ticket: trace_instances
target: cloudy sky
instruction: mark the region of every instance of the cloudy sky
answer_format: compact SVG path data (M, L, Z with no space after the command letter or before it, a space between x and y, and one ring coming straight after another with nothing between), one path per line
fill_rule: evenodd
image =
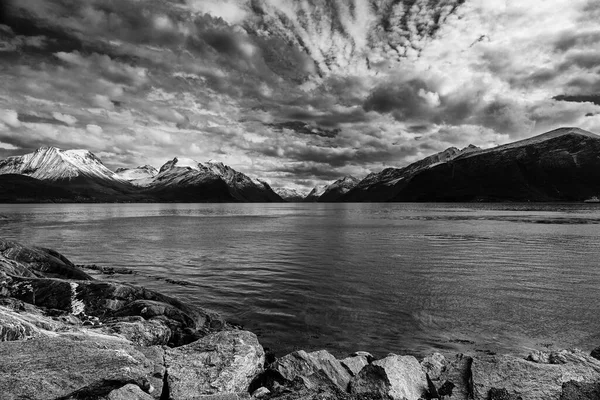
M362 176L389 166L401 166L451 146L462 147L471 144L488 147L541 133L562 126L577 126L600 134L600 1L594 0L39 0L2 0L0 7L0 158L27 153L43 145L93 150L110 168L151 164L157 167L177 155L204 161L215 158L245 173L268 180L273 186L308 187L346 175Z

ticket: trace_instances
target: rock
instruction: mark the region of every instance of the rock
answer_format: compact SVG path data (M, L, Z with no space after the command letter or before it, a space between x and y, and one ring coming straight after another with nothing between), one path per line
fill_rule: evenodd
M425 373L429 375L432 380L438 380L440 377L445 367L446 361L445 357L439 353L435 353L424 358L421 362L421 367Z
M590 353L591 357L595 358L596 359L600 360L600 347L597 347Z
M156 319L150 320L146 320L141 317L131 317L126 320L105 323L101 328L102 331L109 334L117 334L140 346L167 345L170 341L172 335L172 331L163 321Z
M363 368L359 374L350 381L350 392L354 394L374 394L384 396L388 396L395 400L418 400L427 390L427 385L426 376L416 358L409 356L391 355L383 359L374 361L369 365Z
M303 349L289 354L277 360L271 367L280 373L283 378L289 381L293 381L297 377L307 377L323 369L324 374L338 387L343 391L347 391L348 385L351 378L350 374L335 357L328 352L324 350L306 353Z
M438 383L438 393L449 391L451 391L453 396L452 399L464 400L472 398L472 386L471 371L472 357L471 357L460 354L451 359L445 359L444 366L438 380L439 383L444 382L441 386ZM442 387L446 388L442 391Z
M126 317L138 315L146 319L167 318L163 320L172 332L173 345L179 345L188 343L209 332L225 328L225 322L218 314L209 312L189 306L171 297L137 286L111 282L89 281L69 281L54 279L41 279L17 277L13 277L11 283L4 286L7 295L28 303L77 315L82 314L98 317L102 320L115 317Z
M40 336L42 333L40 329L33 324L20 317L19 315L9 310L4 307L0 307L0 342L8 341L21 340Z
M559 400L596 400L600 399L600 379L598 381L590 383L579 382L575 381L571 381L563 383L562 388L562 392Z
M347 369L351 376L354 376L358 374L362 368L369 364L367 357L363 355L359 356L348 357L340 361L343 366Z
M154 388L153 393L157 399L162 391L162 377L156 377L156 361L149 358L125 340L101 335L91 336L62 334L56 337L37 338L23 341L0 342L0 392L3 400L28 398L33 399L82 398L94 398L84 393L100 393L104 395L117 388L130 383L149 389ZM162 349L155 350L162 353Z
M41 277L59 278L83 280L91 280L92 278L84 272L78 269L65 257L61 254L53 250L25 246L17 242L0 239L0 268L10 275L30 277L34 276Z
M261 387L259 388L253 392L251 396L254 398L261 398L265 397L271 393L270 390L265 387Z
M366 357L369 363L373 361L374 359L374 358L371 353L364 351L357 351L351 354L350 353L350 357L362 356Z
M134 384L128 384L120 388L112 391L106 396L106 400L153 400L153 397L145 392L138 386Z
M166 349L165 358L167 369L167 378L171 400L180 400L194 398L202 395L231 394L247 392L251 381L261 372L264 361L264 352L255 335L246 331L222 331L207 336L197 341L181 347Z
M523 399L519 396L513 394L509 394L507 390L503 389L491 388L488 394L488 400L521 400Z
M600 361L578 351L562 351L549 358L560 360L561 363L547 364L534 362L511 356L482 356L474 358L471 367L473 387L473 395L475 400L487 400L489 392L492 388L505 388L510 395L516 395L528 400L548 400L560 398L563 383L573 380L581 382L591 382L596 381L600 373Z

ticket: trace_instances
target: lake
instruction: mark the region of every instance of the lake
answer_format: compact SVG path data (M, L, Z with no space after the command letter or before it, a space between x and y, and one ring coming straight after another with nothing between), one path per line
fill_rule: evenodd
M0 205L1 237L56 249L76 263L135 269L136 275L113 275L110 279L140 284L214 311L256 333L263 345L282 355L299 348L307 350L326 349L339 356L361 349L383 356L389 352L422 356L434 350L445 352L484 351L526 353L529 349L575 347L589 350L600 345L600 204L346 204L288 203L284 204L72 204Z

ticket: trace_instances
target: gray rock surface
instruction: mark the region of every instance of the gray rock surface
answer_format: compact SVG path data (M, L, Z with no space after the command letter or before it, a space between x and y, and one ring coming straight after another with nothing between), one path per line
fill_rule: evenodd
M310 353L300 350L289 354L277 360L271 367L281 374L283 378L289 381L293 381L297 377L302 377L306 378L322 369L324 374L338 387L343 391L346 391L351 378L350 374L342 364L335 357L325 350L316 351Z
M145 392L138 386L134 384L128 384L120 388L113 390L106 396L105 400L153 400L152 396Z
M386 395L395 400L417 400L424 394L427 389L427 385L426 376L416 358L409 356L390 355L383 359L374 361L368 366L364 367L358 375L351 380L350 385L350 392L354 394L375 394L384 396Z
M432 380L436 380L440 379L442 373L445 369L447 362L445 358L442 354L438 353L433 354L425 357L420 363L423 370Z
M358 356L348 357L340 361L343 366L347 369L351 376L354 376L358 374L362 368L369 364L367 357L363 355Z
M152 360L125 340L102 335L91 336L71 335L66 334L55 337L38 338L22 341L0 342L0 392L3 400L22 399L54 399L70 395L74 392L84 392L89 388L95 392L119 382L121 387L129 382L149 389L159 398L162 388L162 376L156 376L156 360Z
M176 400L192 399L204 395L247 393L251 381L262 371L264 362L264 352L255 335L246 331L238 331L234 330L215 333L187 345L166 350L165 361L167 368L167 378L171 399Z
M560 398L563 384L570 381L583 382L592 382L597 380L600 375L600 361L580 352L574 351L564 351L552 357L561 358L561 363L550 364L530 361L523 359L506 355L498 356L479 356L474 358L471 366L474 400L487 400L491 388L506 389L509 394L521 396L525 400L551 400Z

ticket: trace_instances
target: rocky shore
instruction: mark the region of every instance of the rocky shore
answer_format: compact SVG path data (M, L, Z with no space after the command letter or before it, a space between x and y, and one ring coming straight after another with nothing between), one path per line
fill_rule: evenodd
M218 314L189 306L174 298L137 286L97 279L56 251L0 239L0 398L4 400L21 399L191 400L196 399L361 399L456 399L461 400L600 399L600 347L589 355L577 350L534 352L525 358L508 355L481 354L446 357L437 353L419 360L412 356L391 354L376 360L368 352L358 352L340 360L325 350L311 352L297 351L279 358L266 355L255 334L226 323Z

